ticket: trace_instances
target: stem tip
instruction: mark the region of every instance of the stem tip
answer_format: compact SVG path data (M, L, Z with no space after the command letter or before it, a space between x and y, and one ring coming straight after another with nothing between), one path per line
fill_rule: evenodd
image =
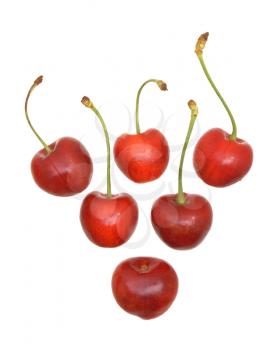
M198 113L198 107L195 101L193 100L189 100L188 105L192 113L193 118L194 117L197 117Z
M160 80L157 80L156 84L157 82L157 84L160 89L160 90L165 91L169 90L167 89L167 85L164 81Z
M205 47L207 40L208 40L209 32L207 32L202 34L201 34L196 44L195 53L198 55L202 54L202 52Z
M94 107L93 106L93 105L90 99L86 96L84 96L81 101L82 104L88 108Z
M43 79L43 76L41 75L34 81L34 85L38 85L42 83Z

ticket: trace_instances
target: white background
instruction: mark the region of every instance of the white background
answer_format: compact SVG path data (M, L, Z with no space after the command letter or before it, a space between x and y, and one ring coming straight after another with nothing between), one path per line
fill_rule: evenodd
M0 6L1 60L0 70L1 158L0 296L0 348L4 350L107 349L132 349L167 348L196 350L207 349L262 349L271 350L276 348L275 217L275 24L273 1L141 1L104 0L58 1L26 1L2 1ZM111 250L100 249L89 242L81 229L78 216L81 200L86 193L97 188L105 192L105 142L93 114L81 105L80 100L84 94L89 96L100 109L105 119L112 138L126 131L134 131L134 105L136 92L140 84L149 77L167 81L169 92L161 92L154 86L148 86L141 97L141 130L157 126L165 132L172 149L170 164L163 177L154 183L143 185L132 184L113 166L113 192L128 191L137 198L140 210L140 220L136 232L125 246ZM192 146L201 133L217 125L231 132L228 117L207 82L194 53L194 45L198 36L205 31L211 32L205 52L206 63L237 119L239 136L252 144L255 156L254 165L249 175L240 183L225 189L208 188L194 175L191 160ZM214 212L213 227L205 241L196 249L189 251L174 251L163 244L151 228L148 219L152 202L160 195L177 190L177 167L181 147L189 120L189 113L186 103L191 97L198 102L200 112L185 164L184 188L188 192L202 194L210 199ZM30 115L35 126L48 143L62 136L71 135L83 141L94 159L94 171L92 183L85 193L73 198L59 198L45 194L33 182L30 171L30 159L41 147L28 128L23 112L24 98L31 83L40 74L44 74L44 82L34 93L30 102ZM155 320L143 321L122 311L114 301L110 286L112 271L121 260L136 255L151 255L165 259L173 265L179 276L180 286L177 299L167 313Z

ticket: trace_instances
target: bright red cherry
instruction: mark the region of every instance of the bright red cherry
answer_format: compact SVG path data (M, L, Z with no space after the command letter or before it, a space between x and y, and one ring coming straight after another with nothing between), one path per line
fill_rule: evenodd
M151 257L136 257L125 260L118 265L113 274L112 281L112 286L113 294L118 304L128 313L138 316L143 319L150 319L155 318L166 312L173 302L177 294L178 288L178 278L172 266L163 260Z
M194 151L193 160L195 169L198 175L203 181L209 185L217 187L224 187L235 183L243 178L248 172L251 167L253 159L253 152L251 146L244 140L237 138L233 140L230 139L231 135L219 128L213 128L208 131L201 137L196 146Z
M114 147L114 157L117 165L120 169L128 178L137 183L144 183L152 181L160 177L167 167L169 159L169 149L167 141L163 134L156 129L150 129L142 133L141 134L139 123L139 105L140 95L145 85L152 82L156 83L162 91L167 90L167 86L162 80L150 79L143 83L138 91L136 101L136 135L125 134L121 135L116 141Z
M168 195L164 195L157 199L153 205L151 213L151 218L154 229L163 242L172 248L182 250L196 247L204 239L211 227L212 223L212 208L208 201L203 197L199 195L183 193L182 180L182 173L184 158L191 134L198 112L195 102L191 100L189 102L189 106L191 110L191 119L181 156L178 178L178 194Z
M94 243L102 247L116 247L121 245L129 239L136 227L138 219L138 208L135 200L129 195L125 193L114 195L112 195L111 190L110 163L110 142L106 126L100 113L92 103L88 97L83 97L82 102L86 107L91 109L97 116L103 128L105 136L107 148L107 195L96 191L91 193L86 196L82 203L80 213L80 219L82 227L88 238Z
M208 201L204 197L194 194L188 194L184 193L185 199L185 203L181 204L177 204L177 194L167 195L162 196L156 200L152 208L151 216L154 229L163 242L172 248L181 250L194 248L204 239L210 229L212 222L212 209Z
M212 186L219 187L224 187L235 183L243 178L247 174L251 167L253 160L253 151L250 145L245 141L237 137L237 127L233 116L228 106L215 85L206 67L203 57L203 52L208 36L208 32L200 36L197 43L195 51L205 74L209 82L225 108L230 118L233 129L231 135L219 128L215 128L208 131L202 136L195 147L193 159L194 167L199 177L206 183Z
M25 114L30 127L44 148L37 152L33 158L31 164L31 169L34 180L39 187L50 194L60 196L70 196L82 192L90 183L93 171L93 166L92 161L88 152L82 144L77 140L71 137L65 137L61 138L49 145L46 144L35 130L30 121L28 114L28 104L29 98L32 92L42 81L43 77L39 76L34 82L27 95L25 103Z
M88 238L94 243L102 247L116 247L124 243L129 239L136 227L138 216L138 209L135 200L129 195L125 193L108 196L99 192L94 191L86 196L82 204L80 217L82 226Z

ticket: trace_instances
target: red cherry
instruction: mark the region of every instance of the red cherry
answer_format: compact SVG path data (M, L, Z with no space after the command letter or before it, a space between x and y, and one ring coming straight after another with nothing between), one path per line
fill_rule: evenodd
M89 184L91 180L93 169L92 161L88 152L82 144L76 139L69 137L63 137L48 146L41 138L31 124L28 114L28 101L32 92L42 81L43 77L39 76L34 82L27 95L25 103L25 114L29 125L34 133L42 144L44 148L37 152L33 158L31 164L31 169L34 180L39 187L48 193L59 196L70 196L82 192Z
M185 199L185 203L181 205L177 203L177 194L162 196L156 200L152 208L151 215L152 224L159 237L169 246L176 249L188 249L193 248L199 244L204 239L211 227L212 221L212 209L208 201L204 197L197 195L184 193Z
M113 274L112 281L112 286L113 294L118 304L127 312L140 317L143 319L150 319L155 318L166 312L173 302L177 294L178 288L178 279L173 267L163 260L151 257L136 257L125 260L118 265Z
M212 186L219 187L224 187L235 183L243 178L251 168L253 160L253 151L250 145L245 141L237 137L237 128L236 123L231 111L213 81L208 71L203 58L203 50L208 38L209 33L204 33L199 38L197 42L195 51L207 79L225 108L231 121L233 129L231 135L219 128L215 128L208 131L202 136L195 147L193 159L194 167L199 177L206 183Z
M230 135L222 129L215 128L206 132L199 140L195 148L193 158L194 167L199 177L206 183L211 186L222 187L230 185L242 179L247 174L251 167L253 160L253 151L250 145L245 141L238 138L234 140L230 140Z
M94 243L102 247L117 247L124 243L130 238L136 227L138 219L138 207L135 200L129 195L124 193L115 195L112 195L111 190L110 163L110 144L107 129L103 119L100 113L92 103L88 97L83 97L81 102L95 113L99 120L103 128L105 136L107 148L107 194L103 194L99 192L92 192L86 196L82 203L80 213L80 219L82 227L88 238Z
M138 183L143 183L155 180L155 179L159 178L166 168L169 160L169 152L168 143L162 133L155 129L150 129L142 133L135 135L124 134L117 139L114 148L114 155L116 163L122 172L131 180Z
M211 227L212 221L212 210L211 206L207 200L199 195L183 193L182 180L182 171L184 159L191 134L198 112L197 106L195 102L190 100L188 104L191 110L191 119L182 151L179 168L178 181L178 194L168 195L164 195L157 199L153 205L151 212L151 218L154 229L160 238L169 246L176 249L188 249L193 248L199 244L204 239Z
M92 161L87 151L79 141L70 137L65 137L58 140L49 146L52 151L48 155L44 148L36 154L32 160L31 165L31 169L33 177L38 186L50 194L61 196L68 196L76 194L83 191L90 183L93 168Z
M115 161L120 170L131 180L137 183L143 183L155 180L161 176L167 167L169 159L169 149L167 141L163 134L159 131L155 129L150 129L142 133L140 132L139 119L139 101L141 92L145 85L152 82L156 83L162 91L167 90L167 86L162 80L150 79L142 84L142 85L138 91L136 101L136 130L137 134L134 135L126 134L121 135L116 141L114 147L114 155Z
M116 247L126 242L130 237L134 231L138 220L138 208L134 199L129 194L120 194L109 197L99 192L92 192L86 196L82 204L80 214L80 218L83 229L89 239L94 243L102 247Z

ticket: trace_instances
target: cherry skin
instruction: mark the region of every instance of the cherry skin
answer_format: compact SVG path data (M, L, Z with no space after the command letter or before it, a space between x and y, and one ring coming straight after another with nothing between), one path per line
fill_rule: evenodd
M42 81L43 77L39 76L35 81L31 87L27 95L25 105L25 113L27 121L30 127L43 146L44 148L37 152L33 158L31 164L31 169L32 175L37 185L43 190L53 195L60 196L70 196L82 192L90 183L93 171L93 164L88 152L82 144L77 140L71 137L65 137L61 138L49 145L44 142L33 127L30 121L28 113L28 101L32 92Z
M206 183L209 185L217 187L223 187L231 185L240 180L246 175L252 166L253 158L253 151L250 145L244 140L237 138L234 140L230 140L230 135L222 129L215 128L208 131L201 137L196 146L194 151L193 160L194 167L198 176Z
M151 257L134 257L126 260L120 263L115 270L112 277L112 289L115 299L121 308L122 308L127 312L146 320L158 317L168 310L177 295L178 287L178 278L172 266L163 260Z
M137 183L145 183L155 180L161 176L167 167L169 159L169 148L167 140L161 132L156 129L150 129L144 132L140 132L139 117L139 105L140 95L144 87L149 83L156 83L159 88L163 91L167 91L167 86L162 80L150 79L143 83L141 87L139 88L136 99L136 134L122 134L116 141L114 147L114 155L115 161L120 170L131 180Z
M201 137L196 146L194 151L193 160L194 167L197 174L203 181L209 185L217 187L223 187L231 185L242 179L249 171L252 165L253 159L253 151L250 145L245 141L237 137L237 126L231 111L212 79L207 69L203 56L203 50L206 44L209 34L210 33L204 33L199 38L197 42L195 51L205 75L210 84L223 105L229 116L232 126L232 133L230 134L219 128L214 128L208 131Z
M191 113L191 117L188 130L186 136L181 155L178 176L178 193L176 194L164 195L158 198L153 204L151 212L151 219L154 229L163 242L172 248L181 250L193 248L200 244L207 234L211 227L213 214L211 206L205 198L199 195L193 194L188 194L183 192L182 180L183 164L190 137L198 114L198 109L196 104L192 99L188 103Z
M154 229L163 242L172 248L181 250L193 248L200 244L207 234L211 227L212 223L212 209L208 201L203 197L199 195L185 193L185 204L178 204L176 194L162 196L156 200L152 207L151 218Z
M99 192L92 192L86 196L81 206L80 217L82 227L88 238L97 245L103 247L108 247L110 248L120 246L128 240L134 231L136 227L138 219L138 208L134 199L129 195L124 193L115 195L108 197L106 195Z
M79 141L71 137L63 137L50 145L52 152L48 155L44 148L38 152L33 158L31 164L31 169L34 180L39 187L48 193L59 196L70 196L81 192L90 184L93 168L92 161L87 151Z
M169 149L167 141L160 131L156 129L150 129L142 133L133 135L127 134L122 134L116 141L114 147L114 157L117 165L120 169L128 178L137 183L143 183L155 180L161 176L167 167L169 159Z
M99 246L104 247L111 248L119 246L126 242L130 238L136 227L138 219L138 207L135 200L129 195L125 193L113 195L111 191L110 158L110 144L109 137L105 123L101 115L88 97L84 96L81 101L84 106L90 109L95 113L101 124L104 132L107 149L107 193L103 194L97 191L91 193L86 196L82 203L80 213L80 219L82 227L87 236L91 241Z

